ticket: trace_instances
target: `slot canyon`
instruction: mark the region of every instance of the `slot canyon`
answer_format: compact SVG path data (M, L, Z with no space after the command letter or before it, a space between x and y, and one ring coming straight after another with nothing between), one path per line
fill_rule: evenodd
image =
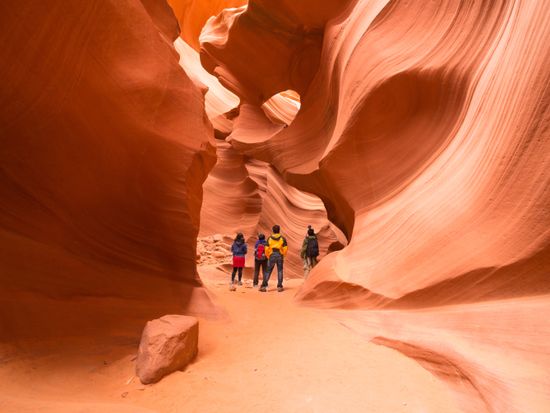
M550 413L550 252L550 5L547 0L127 0L47 1L7 0L0 3L1 66L0 127L0 413L360 412L387 413ZM148 385L136 375L146 324L167 315L195 317L198 321L198 352L191 363ZM284 261L284 290L277 291L277 270L273 271L266 293L252 285L257 234L270 235L276 223L289 246ZM248 247L242 285L231 284L232 242L242 232ZM301 250L309 225L316 231L320 262L305 276Z

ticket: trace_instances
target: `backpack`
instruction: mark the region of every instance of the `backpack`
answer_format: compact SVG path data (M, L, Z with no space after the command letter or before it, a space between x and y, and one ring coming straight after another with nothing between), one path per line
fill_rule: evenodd
M316 237L308 237L307 244L306 252L306 256L311 257L317 257L319 254L319 249L318 242Z
M257 248L256 253L256 259L260 261L264 260L266 259L265 250L265 244L260 243Z

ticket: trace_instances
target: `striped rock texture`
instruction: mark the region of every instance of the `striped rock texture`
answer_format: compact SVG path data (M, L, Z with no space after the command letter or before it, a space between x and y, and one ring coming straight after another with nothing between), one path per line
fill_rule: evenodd
M9 342L40 339L43 347L47 338L89 336L99 340L115 332L138 336L145 322L152 318L184 311L194 290L201 286L195 267L196 237L198 233L203 182L215 161L213 130L205 114L203 95L177 64L179 57L172 44L180 31L170 8L161 2L128 0L73 2L3 2L0 6L2 48L0 52L2 83L0 118L0 283L0 340Z
M254 267L253 247L259 233L269 235L274 224L280 225L289 245L288 255L285 266L285 277L303 277L303 263L300 257L300 249L309 224L318 234L320 245L320 256L324 257L328 251L337 249L347 242L341 231L329 222L323 202L316 196L299 190L285 182L277 171L266 162L251 158L234 149L225 139L229 135L234 136L252 124L246 120L249 109L260 114L265 122L260 125L279 129L291 123L300 108L299 96L291 91L285 91L272 97L260 107L242 103L238 97L221 85L217 78L208 73L200 64L198 53L180 39L175 44L181 56L180 63L198 87L205 91L205 102L206 112L213 125L217 142L217 162L204 184L204 200L201 211L201 223L199 236L203 238L219 234L224 236L228 242L238 232L243 232L250 248L246 267ZM227 261L225 256L220 256L220 264Z
M204 66L241 99L240 111L228 140L241 154L270 163L289 185L317 195L324 201L330 220L345 233L349 243L345 249L329 255L313 272L297 297L313 306L360 309L346 322L380 344L389 346L417 359L453 386L466 411L546 411L550 405L548 370L550 366L550 326L544 318L550 306L550 193L549 152L550 10L545 1L394 1L298 2L251 1L247 8L227 10L209 20L201 35L201 58ZM270 97L289 88L300 94L301 108L288 127L272 120L260 106Z
M303 265L300 255L300 249L309 224L317 231L320 247L320 257L324 257L329 249L339 248L340 243L345 243L340 235L340 231L329 222L322 201L316 196L302 192L284 182L277 171L264 162L245 158L225 142L219 142L217 146L218 161L204 185L204 201L201 213L201 227L199 235L202 237L221 234L234 238L237 232L242 232L247 240L249 251L246 261L246 267L254 267L253 247L257 239L257 234L262 233L267 237L271 232L271 227L275 224L279 224L289 246L285 264L285 276L294 278L303 276Z

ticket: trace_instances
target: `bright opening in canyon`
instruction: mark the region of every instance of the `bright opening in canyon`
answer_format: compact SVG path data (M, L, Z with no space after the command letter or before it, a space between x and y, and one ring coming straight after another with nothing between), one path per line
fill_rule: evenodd
M25 0L0 4L2 20L0 135L0 315L0 412L93 413L266 412L550 412L550 324L545 315L550 311L550 105L550 10L546 1L382 0L311 1L225 0L147 0L67 2Z

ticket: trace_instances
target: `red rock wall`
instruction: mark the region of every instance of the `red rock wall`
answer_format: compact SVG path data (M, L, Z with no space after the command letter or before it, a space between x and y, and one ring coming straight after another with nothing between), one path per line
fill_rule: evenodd
M218 14L225 8L235 7L239 7L247 4L247 0L167 0L179 22L181 30L181 37L191 46L196 50L200 49L199 39L200 33L204 25L209 18Z
M300 90L302 108L289 128L271 123L252 101L242 107L229 140L237 150L273 164L291 185L319 195L326 203L330 218L347 234L351 245L318 270L308 288L332 278L361 286L390 300L478 270L485 274L519 261L540 263L550 239L548 232L549 178L544 163L548 153L546 69L549 49L544 41L531 43L525 38L529 27L537 27L536 39L549 38L545 23L548 13L541 2L523 3L503 1L491 5L450 1L429 5L397 1L361 2L349 3L324 26L319 70L300 82L308 88ZM221 80L234 78L233 91L244 98L259 91L265 96L263 63L240 55L254 51L245 49L228 57L228 46L246 41L249 32L261 24L258 8L278 16L275 6L251 2L248 10L233 14L231 19L211 20L203 31L203 61L211 62ZM547 292L540 282L547 265L534 265L533 282L538 284L537 291ZM266 59L279 59L278 49L271 50L270 37L262 37ZM493 288L507 290L506 296L523 294L519 289L512 293L512 279L495 284ZM284 52L299 60L301 55L292 42L284 42ZM460 300L483 299L483 294L464 291ZM284 80L267 94L290 86ZM283 80L290 73L280 69L276 77ZM209 32L220 34L215 42L204 34ZM295 26L288 22L285 33Z
M285 267L285 277L303 277L303 265L300 255L300 250L308 225L312 225L319 235L321 257L330 249L337 248L346 243L340 231L328 221L323 203L317 196L296 189L284 182L279 173L267 163L245 156L225 141L228 135L238 133L246 127L253 127L246 120L251 110L251 116L257 116L262 122L257 124L263 134L268 127L277 130L291 123L299 107L299 96L288 91L272 98L261 108L248 104L240 104L239 98L221 85L217 78L209 74L199 63L199 54L180 38L175 44L181 55L180 63L197 86L207 91L205 97L206 112L213 124L217 141L217 162L204 184L204 200L201 212L201 225L199 235L204 247L199 252L200 264L227 263L230 252L212 251L213 246L221 248L221 244L211 242L211 237L218 234L229 243L223 245L227 250L231 241L237 232L242 232L248 240L250 251L247 261L248 268L254 265L253 248L259 232L269 235L274 224L279 224L290 246Z
M204 185L204 201L201 213L201 226L199 236L205 237L217 234L232 238L241 231L247 240L250 251L247 258L247 266L254 266L253 247L259 233L269 235L274 224L280 225L289 246L285 267L285 277L303 277L303 265L300 255L300 248L309 224L318 232L321 257L325 256L330 247L334 248L338 241L346 243L336 235L341 232L328 221L323 204L318 197L298 190L285 183L276 170L264 162L245 158L225 142L218 142L217 149L218 161Z
M0 340L28 337L119 333L128 330L139 334L145 320L184 309L194 288L200 285L195 268L195 252L202 193L201 185L214 162L213 131L204 112L203 97L178 64L178 56L172 45L178 34L177 22L166 3L149 1L119 0L76 2L5 2L0 5L2 47L0 51L2 82L0 173L0 279L1 287Z
M346 248L325 258L313 273L297 296L306 303L326 307L371 310L342 313L340 321L379 344L389 346L413 358L447 383L457 396L464 411L546 411L550 405L548 392L550 355L544 345L550 337L545 315L550 304L550 224L549 123L550 11L545 1L375 1L323 2L337 6L328 16L311 19L299 6L283 2L277 4L251 0L248 9L223 13L208 22L201 37L203 65L244 102L229 139L234 148L246 155L272 164L290 186L319 195L324 202L330 219L343 230L350 242ZM260 107L271 95L292 88L300 94L301 110L287 128L268 119Z

